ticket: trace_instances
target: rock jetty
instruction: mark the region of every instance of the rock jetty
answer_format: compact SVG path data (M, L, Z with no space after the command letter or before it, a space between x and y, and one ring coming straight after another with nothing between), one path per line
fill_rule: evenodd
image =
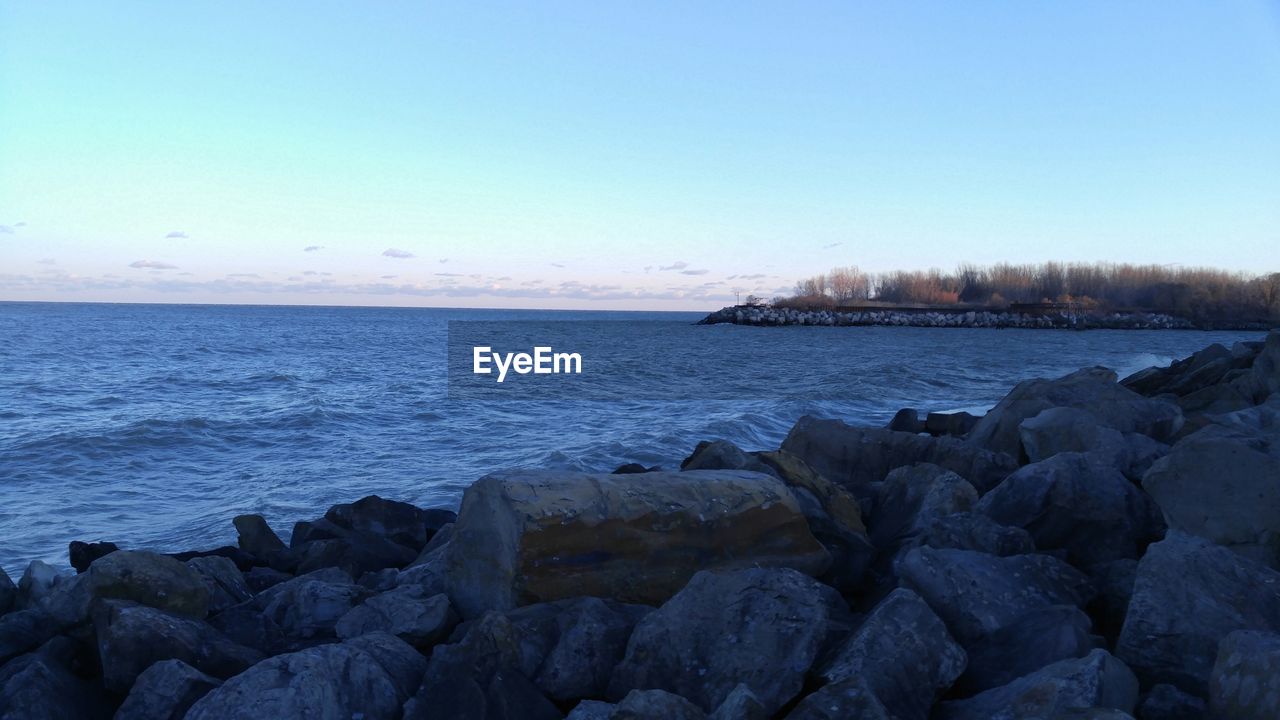
M1007 309L895 308L849 310L804 309L751 305L737 305L723 308L708 315L696 324L732 324L762 326L891 326L949 328L1098 329L1214 329L1267 330L1268 324L1250 321L1232 322L1198 322L1161 313L1131 312L1100 312L1066 309L1028 310Z
M99 542L72 542L67 571L34 561L16 582L0 572L0 718L235 719L767 719L987 720L1092 718L1272 720L1280 715L1280 332L1261 341L1207 348L1184 360L1121 380L1103 367L1020 384L982 418L901 411L889 428L856 427L834 419L801 418L779 448L749 452L720 439L699 443L677 471L627 465L613 473L505 472L482 478L467 490L457 513L370 496L296 524L286 541L258 515L230 518L238 543L214 550L165 554Z

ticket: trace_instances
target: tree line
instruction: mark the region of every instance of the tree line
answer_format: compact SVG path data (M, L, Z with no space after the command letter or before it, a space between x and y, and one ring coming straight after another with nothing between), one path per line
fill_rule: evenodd
M1216 318L1259 319L1280 317L1280 273L1257 275L1211 268L1174 265L1048 262L1039 264L999 264L984 266L964 263L951 273L938 269L865 273L856 266L839 267L796 283L793 296L774 298L774 304L795 307L824 307L851 306L868 302L909 304L1005 307L1012 303L1071 303L1090 310L1131 310L1166 313L1189 318Z

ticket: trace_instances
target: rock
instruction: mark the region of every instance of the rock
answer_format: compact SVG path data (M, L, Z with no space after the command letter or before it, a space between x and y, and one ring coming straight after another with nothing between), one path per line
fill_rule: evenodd
M0 617L0 666L19 655L32 651L56 635L59 629L58 625L48 613L38 608L30 608L11 612Z
M1088 612L1094 619L1096 624L1095 631L1114 642L1121 630L1125 618L1137 575L1138 561L1133 559L1122 559L1089 567L1087 570L1097 594L1088 607Z
M418 555L416 551L373 533L351 531L335 526L324 518L311 523L303 522L297 524L291 549L298 560L297 573L304 574L325 568L337 567L353 577L387 568L403 568L413 562ZM337 533L338 537L326 537L332 533ZM323 525L324 530L316 530Z
M187 560L186 565L200 576L208 592L210 613L216 613L251 599L252 594L242 574L233 561L225 557L215 556L206 556Z
M753 692L771 716L800 691L805 676L831 634L844 623L847 609L837 592L790 568L753 568L744 570L699 572L682 590L636 626L628 643L626 657L614 671L609 687L610 697L619 698L634 689L664 689L689 699L710 713L741 683Z
M1052 407L1072 407L1088 412L1098 423L1122 432L1137 432L1161 441L1167 441L1177 433L1183 422L1182 412L1175 404L1145 397L1117 383L1115 373L1105 368L1095 367L1081 370L1054 380L1037 379L1021 382L974 426L967 439L978 446L1017 457L1023 456L1019 427L1023 422Z
M1001 525L984 515L971 512L961 512L932 519L917 537L918 544L940 549L954 549L971 550L999 556L1007 556L1034 552L1036 548L1030 534L1025 529Z
M117 551L96 560L87 570L90 592L94 598L128 600L151 607L198 619L205 618L209 608L209 592L201 575L184 564L166 556L144 551Z
M634 463L626 463L613 470L613 474L640 474L650 471L644 465L632 462Z
M801 458L784 451L756 453L756 457L776 476L790 487L804 489L819 501L823 509L841 530L849 534L866 537L866 530L859 502L853 494L814 471Z
M1066 452L1054 455L1048 459L1025 466L1012 474L983 497L976 510L1003 525L1021 527L1028 530L1040 550L1065 550L1069 561L1080 567L1125 558L1136 558L1151 540L1157 539L1162 523L1150 500L1117 470L1097 464L1087 454Z
M17 585L17 592L15 607L19 609L35 607L51 592L54 586L62 577L61 573L55 568L42 561L37 560L31 562L25 570Z
M343 642L322 645L264 660L206 695L193 706L186 716L186 720L344 720L360 717L364 720L395 720L401 717L401 708L423 673L426 661L407 644L387 634L374 634Z
M584 700L577 704L566 718L566 720L609 720L616 706L612 703L590 700Z
M1098 423L1096 417L1087 411L1070 407L1052 407L1019 424L1019 436L1023 450L1029 462L1036 463L1062 453L1087 453L1100 464L1111 466L1129 478L1140 479L1154 461L1168 452L1169 447L1145 435L1134 433L1124 433Z
M287 638L284 632L275 621L267 617L250 601L224 610L208 619L209 625L235 643L254 649L268 656L298 649L314 643Z
M1209 708L1213 717L1235 720L1272 720L1280 716L1280 634L1252 631L1236 631L1226 636L1219 645L1216 661L1212 670L1209 691Z
M335 568L327 568L297 577L268 589L254 598L254 603L258 610L278 626L285 635L298 640L309 641L336 637L334 628L340 618L371 595L370 591L353 583L349 575Z
M563 715L539 690L529 678L537 658L525 658L519 634L511 621L500 613L491 612L469 625L461 641L433 649L421 686L404 707L404 720L472 719L479 720L558 720Z
M764 706L746 685L740 684L729 695L713 713L709 716L709 720L768 720L768 714Z
M851 491L860 499L871 496L870 484L883 481L892 469L924 462L935 464L958 474L981 492L994 486L1017 467L1014 457L983 450L962 439L901 433L883 429L853 427L837 420L827 420L806 416L800 419L783 442L782 449L799 457L818 473Z
M486 476L466 490L452 540L444 556L449 595L464 617L474 617L489 609L508 609L521 605L583 595L656 605L675 593L696 570L754 565L794 567L815 576L828 569L830 556L812 535L793 495L781 482L765 474L736 471L649 472L642 476L536 472L515 472Z
M614 707L609 720L706 720L707 716L702 710L685 698L662 690L633 690Z
M945 436L962 437L968 434L980 418L966 412L944 413L930 412L926 417L923 430L933 436Z
M261 515L251 514L234 517L233 523L238 535L238 544L241 549L262 560L274 569L284 572L292 572L296 566L296 559L274 531L269 526Z
M837 652L834 659L820 674L827 683L837 683L857 676L891 714L903 720L926 720L933 704L965 670L966 653L949 635L944 624L922 599L910 590L899 587L882 600Z
M440 526L456 519L454 513L444 510L426 511L407 503L383 499L376 495L371 495L352 503L335 505L324 515L325 519L344 529L355 532L380 536L419 553Z
M255 567L261 567L261 560L237 547L231 546L222 546L209 550L187 551L167 554L167 556L184 563L197 558L225 558L229 560L243 573Z
M1116 652L1147 684L1170 683L1194 695L1205 696L1220 640L1235 630L1280 631L1280 574L1227 549L1181 532L1171 530L1163 541L1151 545L1139 564L1126 619L1116 645Z
M636 622L651 612L648 607L611 605L597 598L582 598L571 601L561 601L557 619L557 636L533 678L538 687L552 700L563 701L584 697L601 697L606 694L611 673L624 657L628 641Z
M293 578L293 575L267 567L255 567L244 573L245 583L253 594L260 593L274 586Z
M913 408L903 408L897 412L886 427L890 430L897 432L920 433L925 431L925 423L919 418L919 414L917 410Z
M80 541L71 541L68 548L69 564L79 573L85 572L92 563L99 558L120 549L115 543L107 542L98 542L88 543Z
M1213 423L1180 441L1168 455L1155 462L1142 481L1143 488L1155 499L1171 528L1197 535L1233 549L1257 561L1280 569L1280 400L1279 396L1266 404L1215 418Z
M113 720L181 720L196 701L220 685L220 681L201 672L179 660L163 660L153 664L140 674L125 700L114 716Z
M1201 720L1206 717L1206 704L1204 700L1184 692L1169 684L1156 684L1142 701L1137 712L1137 717L1141 720Z
M1125 665L1105 651L1098 649L1082 658L1063 660L1017 679L1006 685L992 689L968 699L942 703L934 716L940 720L1012 720L1024 718L1080 717L1062 714L1076 709L1107 708L1131 714L1138 699L1138 681Z
M11 611L16 603L18 593L18 588L4 571L1 567L0 569L0 616Z
M806 697L786 716L786 720L895 720L860 678L855 676L837 683L828 684Z
M760 462L727 440L700 441L692 453L681 462L681 470L751 470L759 472L766 471Z
M896 567L903 586L916 591L944 621L954 637L965 646L1012 623L1031 610L1048 606L1065 604L1082 606L1093 596L1089 581L1085 575L1053 557L1035 554L999 557L971 551L918 547L903 555Z
M35 652L18 657L0 667L0 717L4 720L104 720L110 717L109 704L100 689L76 676L67 665L68 645L74 644L63 637L50 642Z
M978 495L973 486L955 473L933 464L923 463L915 465L899 467L890 472L879 489L870 528L870 538L877 548L892 548L917 535L939 517L970 510L978 501Z
M374 632L387 632L423 651L446 639L459 619L451 607L447 596L441 594L429 595L421 586L407 585L374 596L350 610L337 621L335 628L338 637L346 639Z
M181 660L200 671L221 679L237 674L261 659L261 653L233 642L203 622L127 601L110 600L102 602L93 612L99 655L102 661L103 683L108 690L126 693L141 673L155 662L172 659Z
M1060 660L1085 657L1094 647L1090 633L1091 619L1079 609L1070 605L1057 605L1032 610L1016 620L972 644L968 649L968 665L957 686L963 694L973 694L1001 686Z

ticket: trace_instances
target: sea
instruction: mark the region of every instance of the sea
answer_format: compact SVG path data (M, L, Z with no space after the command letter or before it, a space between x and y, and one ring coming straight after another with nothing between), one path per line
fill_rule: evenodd
M1182 357L1215 342L1261 339L1260 333L1187 331L1089 331L880 327L754 327L694 324L703 313L559 311L211 305L0 303L0 565L16 580L31 559L66 567L69 540L112 541L125 548L173 552L235 544L234 515L260 512L286 541L294 522L319 517L332 505L375 494L424 506L456 508L466 487L489 472L517 468L607 472L630 461L674 469L700 440L724 438L748 450L776 448L799 417L810 414L881 426L902 406L928 411L985 411L1022 379L1059 376L1092 364L1110 367L1122 375ZM546 373L476 373L474 348L482 346L505 354L545 347L580 355L580 372Z

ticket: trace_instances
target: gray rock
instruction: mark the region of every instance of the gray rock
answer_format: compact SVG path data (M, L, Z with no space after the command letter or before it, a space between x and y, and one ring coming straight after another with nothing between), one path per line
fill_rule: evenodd
M334 505L325 515L325 519L342 528L358 533L377 535L418 552L422 549L441 525L452 521L456 516L449 510L424 510L407 503L384 499L376 495L370 495L353 503Z
M720 469L623 475L520 471L487 476L467 489L445 560L448 592L461 615L471 619L489 609L508 610L516 606L584 595L655 605L673 595L698 569L760 565L794 567L820 576L830 564L830 555L814 537L793 495L781 481L766 474Z
M246 584L252 593L257 594L292 578L294 575L263 566L257 566L243 573Z
M92 563L87 573L90 594L95 598L126 600L201 620L207 615L209 607L209 591L201 574L180 562L169 557L151 552L121 550L102 557Z
M327 644L267 659L231 679L199 700L186 715L186 720L260 720L264 718L283 720L350 720L355 717L371 720L398 720L405 701L422 675L426 662L414 649L391 635L373 634L340 643Z
M957 473L981 492L993 487L1018 466L1013 456L988 451L961 439L903 433L882 429L852 427L840 421L805 416L800 419L783 442L782 449L798 456L818 473L847 488L861 499L870 495L872 483L883 481L892 469L921 463L931 463Z
M217 678L224 679L242 671L261 659L261 654L249 648L236 644L203 622L127 601L110 600L101 602L94 612L94 625L96 629L98 652L102 662L103 682L107 689L122 693L127 692L141 673L155 662L176 659Z
M1280 716L1280 634L1251 631L1236 631L1226 636L1219 645L1217 657L1212 671L1209 693L1209 707L1213 717L1234 720L1272 720Z
M969 511L978 501L977 491L959 475L939 466L927 463L915 464L891 470L879 488L869 529L870 540L879 548L892 548L917 535L939 518L955 513Z
M13 609L17 599L18 593L17 587L1 567L0 569L0 615L3 615Z
M854 677L859 677L889 712L902 720L926 720L933 704L965 670L966 652L952 639L943 623L922 599L910 590L901 588L894 591L881 601L836 654L834 660L820 673L827 683L836 683Z
M610 716L610 720L706 720L707 716L702 710L685 698L662 690L653 689L649 690L633 690L617 704Z
M209 595L209 613L216 613L248 600L253 596L243 575L232 560L218 556L208 556L190 559L185 564L198 574L204 583Z
M98 687L77 677L68 667L75 643L65 638L58 638L46 644L37 651L17 657L0 667L0 720L105 720L110 717L109 702Z
M692 453L681 462L680 470L747 470L759 472L769 472L762 463L727 440L718 439L713 441L700 441Z
M637 621L649 613L651 609L640 606L621 607L609 604L597 598L583 598L563 605L564 609L557 614L557 637L533 678L546 695L553 700L564 701L582 697L599 697L606 694L611 673L624 657L628 640Z
M1135 715L1141 720L1204 720L1208 708L1204 699L1188 694L1169 684L1156 684L1143 699Z
M267 563L274 569L285 572L293 572L297 562L290 550L269 526L261 515L251 514L236 516L232 521L238 536L238 547Z
M764 706L746 685L739 684L709 717L709 720L768 720L769 716Z
M847 609L837 592L792 569L751 569L731 571L706 571L696 574L686 587L635 627L628 644L626 657L614 671L609 688L610 697L619 698L634 689L664 689L689 699L706 711L714 711L739 684L746 684L771 715L800 691L804 678L830 635L844 621Z
M962 437L969 433L980 418L966 412L945 413L931 412L926 415L924 430L934 436L947 436Z
M999 556L1007 556L1034 552L1036 548L1031 536L1025 529L1001 525L988 517L974 512L963 512L935 518L917 536L918 544L940 549L959 549L976 551Z
M17 585L17 594L15 604L16 609L32 608L38 606L43 598L51 592L56 583L66 578L56 568L42 561L36 560L31 562L25 570Z
M370 595L370 591L353 583L349 575L335 568L328 568L303 575L279 584L257 595L253 601L258 610L290 637L302 640L324 639L336 637L334 628L339 619Z
M1140 562L1124 626L1116 643L1116 653L1148 684L1169 683L1195 695L1205 696L1220 640L1235 630L1280 631L1280 573L1207 541L1178 531L1170 531L1163 541L1152 544Z
M220 681L178 660L163 660L155 663L141 673L123 703L114 716L113 720L181 720L193 704L213 689L221 685Z
M566 716L566 720L610 720L614 709L616 707L613 703L591 700L583 700L575 706L568 716Z
M963 694L973 694L1004 685L1014 680L1060 660L1083 657L1094 649L1090 618L1075 606L1059 605L1032 610L1020 618L972 644L968 649L968 665L957 686Z
M1018 427L1025 421L1052 407L1072 407L1088 412L1098 423L1122 432L1137 432L1165 442L1177 433L1183 422L1182 412L1175 404L1161 400L1147 398L1117 383L1115 373L1105 368L1095 367L1081 370L1054 380L1037 379L1021 382L974 426L968 437L969 441L984 448L1018 457L1024 453Z
M920 419L918 410L911 408L903 408L896 413L886 427L887 429L898 432L920 433L925 431L925 423Z
M1150 500L1117 470L1094 463L1088 455L1080 453L1059 453L1046 460L1025 466L1012 474L982 498L976 509L1001 524L1027 529L1040 550L1065 550L1069 561L1080 567L1125 558L1136 558L1150 541L1158 537L1162 522Z
M1069 711L1097 708L1132 713L1138 699L1139 685L1133 673L1121 662L1103 650L1095 650L1083 658L1063 660L1017 679L1006 685L992 689L968 699L941 703L935 715L940 720L1015 720L1035 718L1075 717L1080 715L1063 715Z
M0 666L11 659L35 649L56 635L59 629L58 623L43 610L36 608L29 608L8 613L0 617Z
M79 573L86 572L89 566L97 559L120 549L114 542L96 542L70 541L68 548L68 554L69 564Z
M1019 435L1024 453L1031 463L1043 461L1060 453L1087 453L1098 463L1112 467L1132 479L1140 479L1154 461L1169 451L1169 446L1140 433L1125 433L1100 424L1095 416L1087 411L1070 407L1052 407L1019 424Z
M965 646L1015 621L1029 611L1047 606L1064 604L1083 606L1093 595L1088 577L1054 557L1035 554L1000 557L969 551L920 547L910 551L898 561L897 572L904 586L917 592L944 621L954 637Z
M855 676L837 683L828 684L806 697L786 716L786 720L896 720L861 679Z
M1097 623L1096 631L1113 642L1118 637L1124 622L1137 575L1138 561L1133 559L1124 559L1092 566L1087 569L1097 594L1089 607L1089 612Z
M350 610L337 621L335 628L338 638L349 638L376 632L389 633L424 651L445 639L459 620L451 607L447 596L441 594L429 595L421 586L407 585L370 598Z
M434 647L421 686L404 707L404 720L517 720L523 718L534 720L558 720L563 715L541 692L529 677L534 671L540 650L526 655L522 634L507 616L491 611L468 625L465 634L458 643Z
M1156 501L1166 517L1169 527L1206 538L1274 568L1280 568L1280 395L1264 405L1213 418L1213 423L1185 438L1166 456L1155 463L1142 480L1143 487Z

